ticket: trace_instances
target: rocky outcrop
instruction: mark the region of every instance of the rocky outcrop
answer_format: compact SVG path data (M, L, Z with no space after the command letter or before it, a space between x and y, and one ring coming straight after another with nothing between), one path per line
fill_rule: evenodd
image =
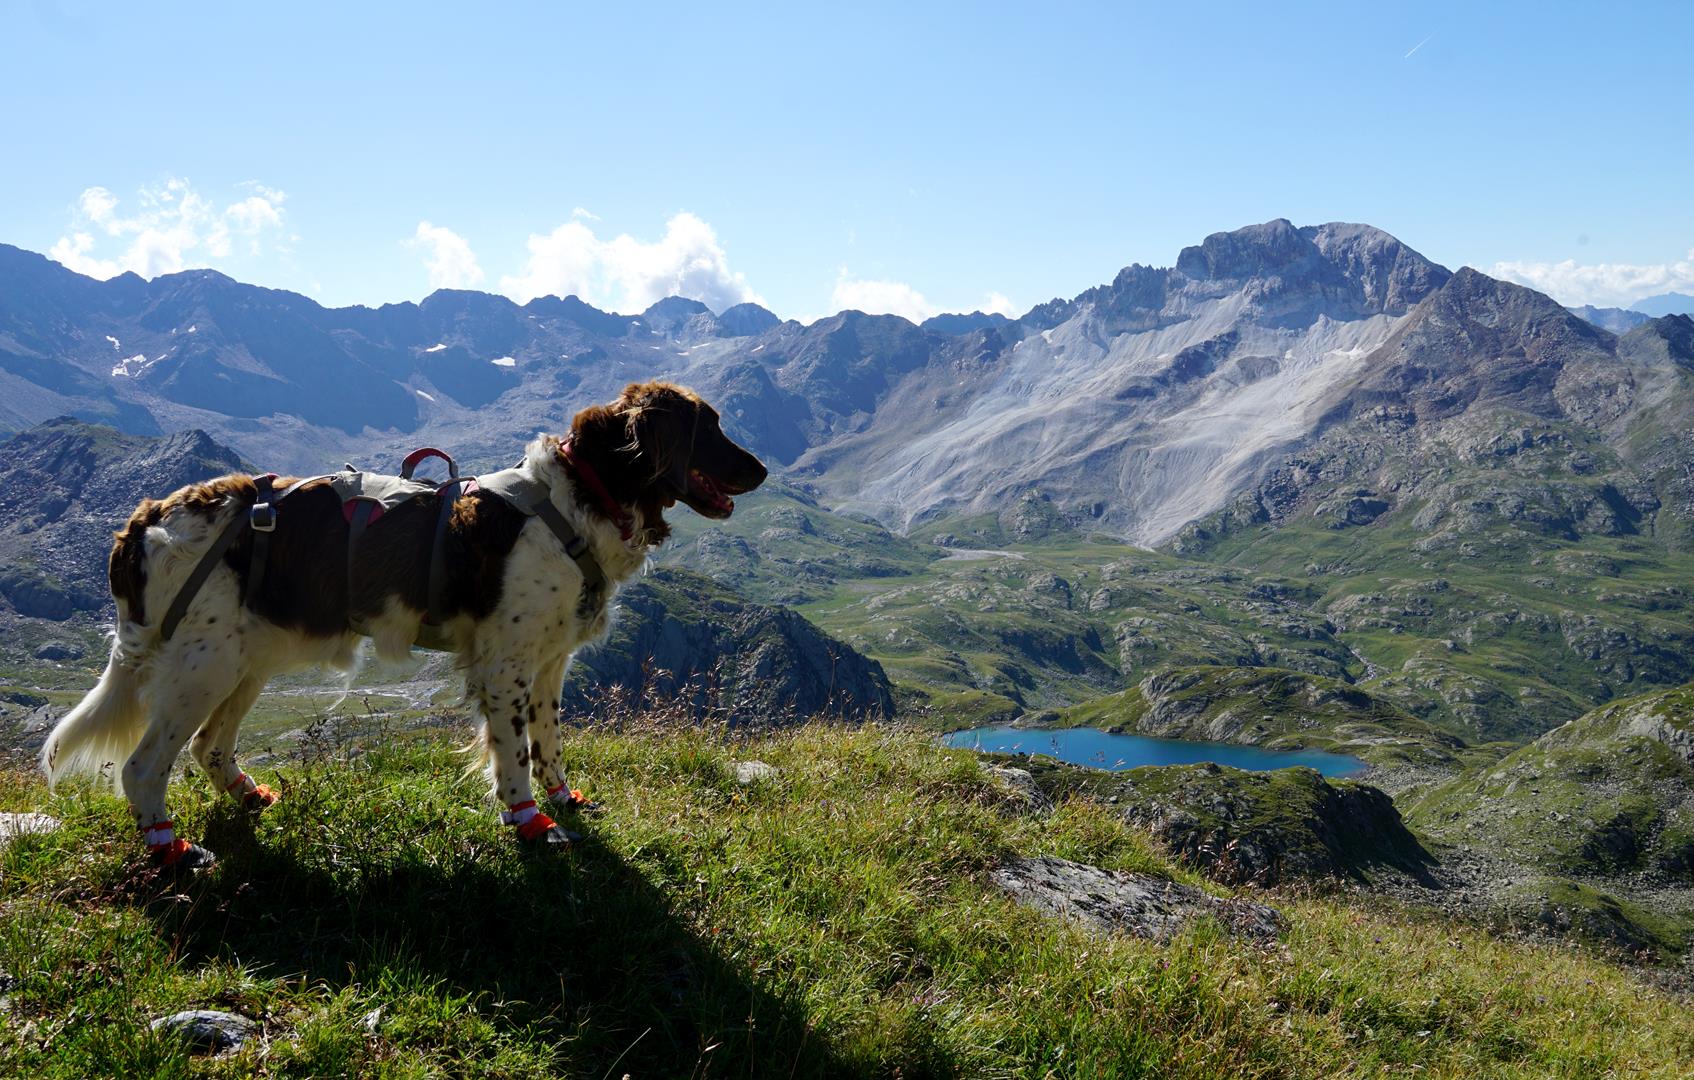
M1545 874L1631 879L1617 886L1626 895L1642 884L1683 890L1694 914L1694 686L1637 697L1595 709L1492 764L1480 766L1422 796L1408 808L1411 822L1421 831L1442 842L1501 854L1528 870Z
M258 1031L258 1023L241 1015L218 1010L191 1010L168 1015L153 1020L150 1026L153 1031L169 1034L181 1040L193 1053L220 1053L237 1050Z
M677 569L658 569L619 594L620 613L609 641L578 656L566 685L567 700L576 708L590 708L611 689L638 696L679 697L703 714L742 723L782 723L819 715L871 718L892 715L894 705L889 683L879 664L823 633L790 609L751 602L705 578Z
M1119 781L1099 786L1127 821L1146 829L1169 851L1218 880L1230 883L1275 884L1288 881L1333 878L1368 880L1385 870L1420 877L1434 861L1404 825L1390 797L1379 789L1358 782L1326 780L1313 769L1291 768L1268 772L1248 772L1207 763L1193 766L1150 767L1130 771Z
M113 534L144 496L161 497L181 486L242 468L238 455L196 430L163 437L134 436L64 417L23 432L0 445L0 594L14 611L27 616L61 620L81 611L99 610L109 603L105 569Z
M1269 906L1239 899L1217 897L1202 890L1150 875L1106 870L1093 866L1045 856L1012 860L990 872L993 884L1023 906L1079 923L1095 932L1119 932L1163 942L1171 939L1201 919L1213 919L1230 934L1265 944L1276 939L1285 924L1281 914Z

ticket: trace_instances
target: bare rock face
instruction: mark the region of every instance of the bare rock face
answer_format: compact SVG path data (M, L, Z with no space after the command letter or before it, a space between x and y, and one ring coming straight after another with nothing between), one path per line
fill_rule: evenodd
M156 438L132 435L62 417L24 432L0 445L0 592L6 605L22 615L63 621L79 611L98 610L110 604L105 575L113 530L121 526L142 496L162 497L181 486L242 468L238 455L197 430Z
M1104 870L1093 866L1045 856L1013 861L993 871L992 882L1023 906L1073 920L1099 932L1119 932L1166 942L1200 918L1216 919L1232 935L1259 942L1274 941L1285 925L1284 917L1272 907L1248 901L1214 896L1199 889L1149 875Z
M1029 771L1021 768L983 765L982 770L984 775L1007 793L1006 808L1017 812L1030 813L1042 813L1052 809L1054 804L1052 798L1040 788Z
M239 1049L257 1029L257 1024L249 1018L236 1014L214 1010L189 1010L154 1019L151 1025L153 1030L177 1035L197 1053L218 1053Z

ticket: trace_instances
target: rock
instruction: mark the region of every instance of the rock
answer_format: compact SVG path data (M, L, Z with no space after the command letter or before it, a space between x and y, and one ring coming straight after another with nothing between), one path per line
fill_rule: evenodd
M876 718L894 713L892 690L881 665L850 646L822 633L790 608L752 602L704 576L675 568L660 568L620 592L618 602L623 611L606 643L582 653L574 662L563 693L570 708L590 710L614 687L621 694L685 699L700 716L727 717L733 724L772 724L821 714Z
M253 1020L237 1014L214 1010L192 1010L177 1013L155 1019L151 1024L152 1031L177 1034L196 1052L219 1053L240 1048L257 1029L257 1025Z
M1045 856L1011 861L992 871L991 881L1021 905L1079 922L1099 932L1120 932L1165 942L1202 917L1214 917L1230 934L1260 942L1275 940L1285 924L1281 914L1268 906L1244 900L1217 897L1196 888L1149 875L1106 870L1093 866Z
M1326 780L1313 769L1299 767L1254 773L1207 763L1193 766L1148 767L1130 771L1115 791L1123 798L1119 809L1126 821L1146 829L1170 851L1221 882L1268 885L1296 879L1345 878L1370 881L1379 871L1390 870L1420 879L1435 861L1405 827L1390 797L1379 789L1359 782Z
M781 775L781 769L758 760L750 760L736 763L734 769L736 782L743 786L750 786L760 782L773 780Z
M16 838L26 835L45 835L56 831L63 825L60 820L49 815L37 813L0 813L0 848L4 847Z
M1022 812L1044 812L1052 809L1053 801L1039 786L1029 771L1022 768L982 765L983 774L1007 792L1009 807Z
M83 647L73 642L53 641L48 641L37 648L33 654L36 659L55 661L81 659L85 654Z

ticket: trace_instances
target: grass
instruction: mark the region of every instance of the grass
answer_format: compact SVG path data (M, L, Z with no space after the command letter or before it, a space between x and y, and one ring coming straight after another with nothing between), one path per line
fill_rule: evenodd
M1288 937L1270 950L1236 942L1203 923L1167 945L1093 935L1010 904L987 883L989 869L1015 854L1044 854L1186 878L1102 802L1076 795L1045 817L1013 816L972 756L910 731L813 726L733 740L725 733L642 719L582 731L568 744L574 778L610 809L581 825L586 841L560 858L519 853L485 807L483 788L440 732L386 733L362 747L324 745L306 759L255 772L282 788L283 800L255 824L194 779L172 786L181 828L221 853L217 869L177 886L142 867L118 800L83 790L48 796L25 768L0 773L0 810L46 809L68 823L57 835L21 838L0 854L0 960L7 1003L0 1019L0 1074L8 1076L479 1076L1534 1077L1685 1076L1694 1065L1694 1020L1686 1006L1597 957L1547 942L1505 940L1438 918L1338 895L1264 894L1290 917ZM264 1036L228 1058L193 1058L147 1029L146 1018L195 1006L230 1008L260 1020ZM781 776L747 788L734 782L733 763L751 757L777 765Z

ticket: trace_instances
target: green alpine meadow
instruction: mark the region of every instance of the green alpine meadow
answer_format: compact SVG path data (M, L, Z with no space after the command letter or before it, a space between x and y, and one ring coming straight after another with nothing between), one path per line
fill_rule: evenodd
M0 239L0 1080L343 1078L534 1080L1611 1080L1694 1077L1694 153L1687 75L1694 6L1655 0L1604 12L1563 5L1144 3L580 4L124 5L54 0L0 8L6 63Z

